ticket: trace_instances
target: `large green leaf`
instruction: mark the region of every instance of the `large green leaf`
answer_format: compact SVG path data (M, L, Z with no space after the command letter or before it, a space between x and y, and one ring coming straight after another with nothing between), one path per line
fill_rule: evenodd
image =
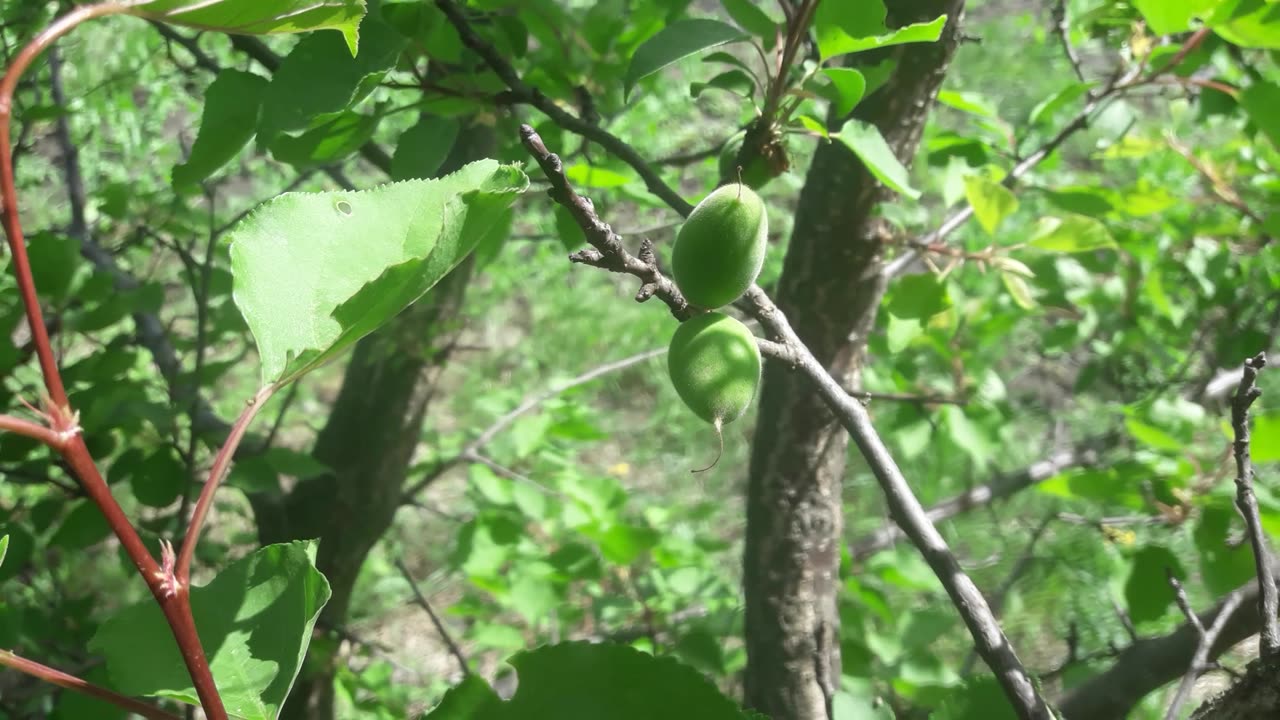
M393 28L377 17L370 16L362 25L362 51L353 58L337 37L327 33L312 34L299 40L274 73L264 99L258 130L260 144L269 143L278 133L307 129L315 124L317 117L347 109L365 96L395 63L407 41Z
M1163 35L1185 31L1191 28L1193 19L1198 16L1202 16L1222 2L1222 0L1133 0L1133 4L1145 18L1148 26L1153 32Z
M334 29L341 32L352 56L357 53L360 21L365 13L366 0L221 0L213 2L206 0L154 0L129 7L127 13L153 20L228 33L257 34L292 33L324 29Z
M191 588L191 604L199 634L221 695L229 713L248 720L274 720L297 675L317 616L331 594L327 581L314 566L316 544L310 541L270 545L224 568L207 586ZM90 643L91 650L105 657L113 688L127 695L171 697L195 705L197 698L174 638L157 604L150 598L115 614L102 625Z
M275 137L270 146L272 156L277 160L301 169L324 166L353 154L372 137L382 117L378 114L370 115L346 111L335 115L329 120L297 136L282 134Z
M1204 507L1192 535L1199 554L1199 563L1204 584L1212 595L1218 596L1237 588L1254 576L1255 568L1252 550L1248 543L1231 544L1232 524L1238 516L1228 501Z
M735 26L716 20L702 18L679 21L668 25L639 46L632 57L624 77L624 92L627 97L638 81L677 61L706 49L746 38L747 34Z
M173 168L172 179L175 188L202 182L236 156L253 136L258 122L263 92L269 82L259 75L232 69L222 70L206 91L200 128L189 157L186 162Z
M505 703L479 680L466 681L446 694L440 705L426 716L426 720L620 720L750 720L761 716L745 712L718 691L713 683L695 670L669 657L655 657L624 645L569 642L517 654L510 662L520 675L516 694Z
M1186 574L1178 558L1168 549L1162 546L1151 545L1141 549L1133 556L1124 586L1124 594L1128 610L1133 623L1140 625L1158 620L1173 607L1174 595L1166 574L1171 570L1176 577L1185 578Z
M264 204L232 231L230 248L236 302L258 344L264 383L284 383L331 358L411 304L463 259L501 216L516 194L526 189L529 180L520 169L485 159L468 165L451 175L435 180L413 180L389 184L365 191L284 194Z
M391 165L391 177L396 180L419 178L424 179L432 177L444 162L455 143L460 129L459 122L454 118L423 114L415 125L403 133L398 141Z
M910 185L907 170L884 139L878 128L873 125L854 120L847 123L840 133L830 136L839 140L852 150L875 177L891 189L914 200L919 198L921 193Z
M1269 0L1219 0L1216 9L1206 21L1218 35L1232 43L1248 48L1280 49L1280 4Z
M916 23L892 30L888 29L885 22L887 13L883 0L863 0L859 2L824 2L819 4L814 20L820 55L824 60L835 56L900 44L937 41L946 23L946 16L942 15L929 22Z

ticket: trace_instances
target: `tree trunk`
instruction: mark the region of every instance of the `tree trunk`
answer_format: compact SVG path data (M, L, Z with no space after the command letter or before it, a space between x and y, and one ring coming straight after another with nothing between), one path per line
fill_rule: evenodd
M747 704L776 720L828 719L841 672L836 601L842 519L841 496L848 437L807 382L782 363L768 361L750 467L745 558L745 626L748 660L745 682ZM776 300L804 341L837 378L855 384L884 289L881 272L885 230L872 212L887 192L844 145L833 143L819 146L802 191ZM874 60L895 57L898 66L888 83L857 106L853 118L876 125L899 159L909 164L918 146L929 108L956 47L963 0L907 0L889 3L888 26L895 27L948 14L949 21L939 43L901 46Z
M317 566L330 583L332 595L320 617L321 627L340 627L345 624L354 585L367 554L391 524L402 499L403 488L412 455L420 440L423 422L433 383L431 369L443 364L452 338L456 335L458 313L475 265L470 256L426 295L381 331L359 341L346 369L342 387L312 453L334 473L301 482L275 506L258 503L259 533L263 544L299 539L320 538ZM309 664L292 691L281 716L282 720L329 720L334 718L334 678L336 657ZM441 174L493 152L494 134L488 126L477 125L462 132Z

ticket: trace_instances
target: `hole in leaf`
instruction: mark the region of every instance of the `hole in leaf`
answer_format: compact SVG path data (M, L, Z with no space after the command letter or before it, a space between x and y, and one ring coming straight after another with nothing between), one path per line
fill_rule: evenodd
M335 204L336 210L343 215L350 216L353 210L349 202L345 200L338 200Z

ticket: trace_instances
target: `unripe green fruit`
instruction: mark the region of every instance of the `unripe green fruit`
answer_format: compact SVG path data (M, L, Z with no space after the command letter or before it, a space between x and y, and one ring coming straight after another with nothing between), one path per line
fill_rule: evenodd
M737 166L737 160L745 138L745 131L741 131L729 139L725 144L719 157L719 171L721 179L741 182L754 189L760 189L773 179L773 175L770 171L766 159L756 154L742 170L740 177Z
M708 313L696 316L682 323L673 336L668 352L668 370L674 387L685 404L696 414L713 425L719 437L723 426L741 417L751 404L761 380L761 358L756 339L748 328L734 318L718 313Z
M697 205L679 231L675 243L672 261L675 282L688 301L697 306L712 309L732 303L754 283L762 268L767 247L767 216L763 202L751 188L735 183L720 187L705 198Z

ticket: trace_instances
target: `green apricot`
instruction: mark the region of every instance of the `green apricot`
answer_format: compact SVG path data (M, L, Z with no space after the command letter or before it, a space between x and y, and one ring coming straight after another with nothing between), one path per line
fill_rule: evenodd
M732 303L754 283L762 268L767 247L768 221L763 202L753 190L745 185L735 183L722 186L703 199L694 209L677 234L672 257L672 269L675 282L688 301L697 306L712 309Z
M712 312L696 316L682 323L673 336L668 353L668 370L673 386L684 403L697 415L713 425L723 451L722 427L740 418L748 409L757 391L761 378L761 357L756 339L747 327L737 320L724 314ZM710 467L719 461L719 453Z
M743 168L740 177L736 163L745 138L745 131L741 131L729 139L722 148L719 158L719 172L721 180L739 180L747 186L757 190L769 183L774 177L770 171L766 160L762 156L757 155L749 161L747 166Z

